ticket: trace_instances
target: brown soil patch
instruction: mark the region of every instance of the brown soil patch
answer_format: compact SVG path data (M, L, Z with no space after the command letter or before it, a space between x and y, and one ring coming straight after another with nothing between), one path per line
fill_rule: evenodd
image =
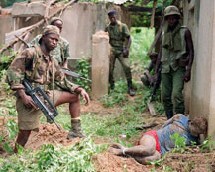
M138 163L132 158L129 158L116 156L107 152L105 153L99 154L93 158L94 164L96 168L97 172L133 172L137 172L150 171L151 167L149 166L145 166Z
M164 167L172 169L169 171L186 172L215 172L215 152L207 153L200 153L200 151L192 148L187 151L183 154L175 154L171 153L166 156L163 163L161 167L156 167L153 165L142 165L136 162L133 158L127 157L122 157L116 156L107 152L104 152L93 157L93 162L97 172L145 172L149 172L155 170L159 172L165 171ZM61 145L66 146L74 144L80 141L80 139L67 140L68 131L63 130L65 129L60 130L53 124L42 124L37 133L36 131L32 132L31 136L26 146L27 149L32 149L34 150L39 148L43 145L46 144ZM100 115L119 114L120 109L116 108L114 109L104 108L99 102L94 101L93 100L89 106L83 106L81 112L86 113L92 112ZM156 129L160 128L164 121L166 117L158 116L153 117L147 113L144 113L145 124L138 126L141 130L146 131L152 129ZM107 144L111 142L110 140L101 138L93 138L96 144L107 143ZM3 157L4 152L0 147L0 153ZM1 124L5 122L5 119L1 119Z
M82 105L81 109L81 113L92 113L102 115L106 115L117 114L121 112L122 112L121 108L106 108L98 101L91 101L89 105L86 106Z
M80 139L77 138L75 139L70 140L68 139L67 138L68 131L66 131L63 129L59 130L54 124L45 124L41 125L38 132L36 131L32 132L32 133L25 147L28 149L37 149L41 147L42 145L46 144L61 145L66 146L77 143Z

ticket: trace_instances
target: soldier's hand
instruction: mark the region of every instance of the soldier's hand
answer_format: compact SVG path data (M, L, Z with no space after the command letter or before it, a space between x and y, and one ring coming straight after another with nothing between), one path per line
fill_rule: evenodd
M27 108L31 108L38 109L38 108L35 104L32 98L28 95L27 95L23 89L19 89L18 91L17 89L17 93L21 99L23 103Z
M126 58L129 56L129 52L128 48L124 48L123 51L123 57Z
M184 77L184 81L186 82L190 81L191 75L191 71L190 70L186 70Z
M144 72L144 75L149 75L149 70L147 68Z
M85 105L88 105L90 101L90 99L88 93L83 89L82 88L80 93L83 98L85 102Z
M22 100L24 104L27 108L33 108L37 110L38 110L38 108L35 104L32 98L30 98L32 97L27 95L23 98L22 99Z

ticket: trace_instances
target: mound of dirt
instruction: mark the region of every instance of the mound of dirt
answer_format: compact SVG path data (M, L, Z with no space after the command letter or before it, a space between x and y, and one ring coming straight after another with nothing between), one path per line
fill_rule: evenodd
M163 163L167 166L171 167L174 171L181 172L185 171L194 172L215 172L215 153L214 151L209 153L200 153L199 150L195 152L190 152L182 154L171 153L166 156Z
M97 172L126 172L136 172L151 171L149 170L153 167L152 166L148 166L142 165L136 162L133 158L129 158L116 156L107 152L105 153L99 154L94 157L93 160L95 167Z
M169 168L173 171L182 172L186 171L193 172L207 172L205 171L215 172L215 151L208 153L202 153L198 150L194 151L195 150L191 149L185 153L181 154L177 154L169 153L164 159L160 167L156 167L153 165L142 165L135 161L133 158L116 156L107 152L101 153L93 157L93 162L97 172L125 172L123 171L132 172L149 172L155 170L158 172ZM68 140L67 137L68 132L63 129L59 130L54 124L41 124L38 132L34 131L31 135L25 147L27 149L32 149L34 150L39 148L43 145L46 144L61 145L65 146L72 145L80 141L79 138ZM165 120L165 117L159 116L152 117L152 116L148 114L140 114L145 116L145 124L136 127L143 131L146 131L152 129L159 129ZM86 113L91 112L101 114L101 115L118 114L119 110L118 108L109 109L105 108L98 102L91 102L90 106L83 106L81 112ZM98 138L93 138L96 144L106 143L110 143L110 140L106 139ZM5 124L5 118L1 118L0 124L2 125ZM4 152L0 144L0 155L2 156ZM0 133L3 136L8 133ZM3 128L1 131L4 132Z
M47 144L51 144L56 145L60 144L64 146L68 146L69 145L74 144L80 140L81 139L77 138L71 140L67 139L67 137L68 131L66 131L63 129L59 130L54 124L43 124L42 126L41 124L38 132L36 131L32 132L28 141L25 147L31 149L37 149L41 147L42 145Z

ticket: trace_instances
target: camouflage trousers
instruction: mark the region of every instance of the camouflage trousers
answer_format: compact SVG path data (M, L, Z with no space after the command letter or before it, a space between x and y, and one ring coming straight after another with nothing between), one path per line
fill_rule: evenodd
M185 109L184 104L184 98L183 94L184 84L184 80L185 68L181 67L180 67L175 71L174 71L171 69L169 73L162 73L161 80L161 84L162 88L161 89L162 99L164 107L165 112L167 113L171 112L173 114L184 114Z
M122 53L117 53L111 52L110 56L109 67L109 81L110 85L114 85L114 71L116 59L118 59L120 63L121 64L127 80L129 84L132 80L132 77L130 65L129 59L128 57L124 57Z

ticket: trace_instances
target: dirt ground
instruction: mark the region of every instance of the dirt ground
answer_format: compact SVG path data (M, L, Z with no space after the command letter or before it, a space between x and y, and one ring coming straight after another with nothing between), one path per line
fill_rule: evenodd
M136 162L133 158L127 157L119 157L111 154L107 152L104 152L93 157L93 161L96 169L99 172L135 172L160 171L164 171L191 172L189 171L196 172L215 172L215 152L205 153L204 154L199 152L199 149L195 148L188 150L186 154L168 154L165 158L162 166L156 167L153 165L142 165ZM81 140L77 139L69 140L66 138L68 131L63 130L65 129L60 130L53 124L45 124L40 126L39 132L33 132L26 146L27 149L33 149L33 150L37 149L43 145L48 143L56 145L59 144L66 146L71 144L75 144L77 142ZM103 114L107 114L116 112L121 109L106 109L98 102L92 102L88 107L82 106L82 113L89 112L89 111L94 113ZM166 117L153 117L146 113L145 116L148 123L154 124L148 129L154 129L159 128L164 121ZM105 142L100 140L94 141L97 143ZM171 169L167 168L171 167Z

